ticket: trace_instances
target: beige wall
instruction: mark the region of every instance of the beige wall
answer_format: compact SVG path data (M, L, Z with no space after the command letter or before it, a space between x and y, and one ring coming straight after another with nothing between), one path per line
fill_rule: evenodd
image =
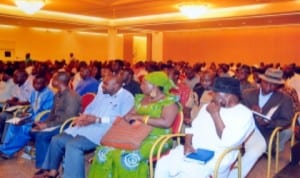
M204 30L198 31L172 32L164 33L163 38L163 59L184 60L192 62L202 62L204 61L208 63L213 62L219 63L226 62L239 62L251 64L256 64L261 61L267 63L275 63L280 62L281 64L285 64L295 62L300 64L300 26L283 26L279 27L267 27L247 28L225 29Z
M85 60L98 59L106 60L108 57L108 39L107 35L102 35L80 34L76 32L63 31L57 32L34 30L30 28L19 27L15 28L6 29L0 28L0 49L6 46L13 46L14 50L14 57L16 58L23 59L26 53L30 52L33 59L43 60L50 59L60 59L64 58L68 60L70 51L74 53L76 58ZM123 40L121 36L117 36L117 43L115 44L116 50L116 57L122 58L123 54L122 45Z
M251 64L255 64L261 61L268 63L271 62L275 63L279 62L283 64L294 62L300 64L299 54L300 38L300 26L283 26L279 27L268 27L246 28L205 30L197 31L154 33L152 35L152 60L160 61L169 59L178 60L184 60L192 62L204 61L208 63L213 62L219 63L224 62L241 62ZM25 53L30 52L33 59L38 59L40 60L69 58L69 53L73 52L78 59L84 59L88 61L92 59L99 59L104 60L108 59L108 45L109 39L107 35L79 34L75 32L63 31L58 32L34 30L30 28L20 27L15 28L0 28L0 59L4 60L3 55L6 48L13 52L13 56L10 60L17 58L23 60ZM136 62L138 60L142 60L146 59L146 38L139 37L131 40L132 47L127 49L124 35L117 35L114 45L115 49L115 57L122 59L126 53L133 55L128 61Z
M133 39L133 63L135 63L139 61L145 61L147 58L147 37L145 36L134 36Z

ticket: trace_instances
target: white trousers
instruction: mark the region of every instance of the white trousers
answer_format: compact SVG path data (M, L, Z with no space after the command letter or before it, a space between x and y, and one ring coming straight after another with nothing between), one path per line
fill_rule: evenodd
M182 145L179 145L174 149L166 156L162 157L157 163L154 177L157 178L207 178L213 173L214 165L214 161L210 162L206 164L201 164L193 162L186 161L183 153L184 149ZM218 177L221 178L226 178L227 176L229 171L228 166L223 166L221 165Z
M266 142L264 138L258 129L256 128L254 132L250 137L245 144L245 153L242 158L242 177L246 177L250 171L257 161L266 150L267 146ZM231 171L229 175L230 178L236 178L238 174L238 173L237 169L235 169Z

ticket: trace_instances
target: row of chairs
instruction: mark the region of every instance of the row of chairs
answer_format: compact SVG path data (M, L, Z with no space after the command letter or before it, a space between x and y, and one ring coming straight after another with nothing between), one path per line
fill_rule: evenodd
M154 174L154 162L160 159L161 156L167 155L169 151L162 153L162 149L166 142L171 139L176 138L176 143L180 145L180 137L184 137L186 134L181 133L183 122L183 113L179 112L172 126L172 134L165 135L156 140L151 149L149 157L149 174L150 178L153 178ZM279 163L279 134L284 128L280 127L276 127L272 133L268 144L267 153L267 178L271 178L272 158L272 149L275 143L275 173L279 172L278 171ZM238 177L241 178L241 170L242 144L240 146L229 148L223 152L223 154L219 157L213 174L213 178L218 178L218 169L222 161L226 154L232 151L238 150L238 156L236 161L231 168L233 169L238 168ZM88 93L83 96L81 101L82 107L82 112L90 102L94 99L95 95L94 93ZM290 128L292 131L294 133L297 123L297 121L300 115L300 112L297 112L292 119L292 123ZM74 116L63 123L60 129L61 134L67 126L72 125L72 121L76 118ZM38 121L45 116L50 113L49 109L38 114L34 121ZM21 107L14 113L15 117L17 113L26 111L30 106L28 105ZM295 145L295 134L292 135L291 140L291 146ZM155 152L157 152L156 157Z

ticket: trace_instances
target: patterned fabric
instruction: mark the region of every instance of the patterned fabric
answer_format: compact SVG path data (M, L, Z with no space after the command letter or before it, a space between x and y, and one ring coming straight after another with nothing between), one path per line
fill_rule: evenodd
M155 141L162 135L171 133L171 129L154 128L147 138L143 142L138 150L130 151L122 150L101 145L97 149L95 157L89 173L89 178L122 178L126 177L135 178L143 178L148 176L148 159L150 152L150 150ZM152 118L159 118L164 107L165 106L175 103L176 99L174 96L168 96L164 99L156 103L152 103L147 105L142 105L141 102L145 95L138 94L135 98L135 108L137 113L141 115L148 115ZM164 149L170 148L170 143L165 145Z

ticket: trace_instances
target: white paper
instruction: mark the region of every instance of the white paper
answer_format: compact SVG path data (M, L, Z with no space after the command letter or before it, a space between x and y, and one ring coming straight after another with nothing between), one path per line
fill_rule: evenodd
M277 109L278 109L279 105L272 107L266 115L267 117L271 118Z
M49 132L54 130L59 127L61 126L54 126L56 127L52 127L46 128L40 131L45 132Z
M18 124L19 121L20 123L21 118L15 117L7 120L6 119L6 123L14 124L14 125Z
M10 112L14 111L23 107L24 106L17 105L16 106L12 106L5 109L5 111Z
M31 117L31 114L29 114L23 117L14 117L10 119L8 119L5 121L6 123L15 124L13 125L19 124L20 121L27 119Z

